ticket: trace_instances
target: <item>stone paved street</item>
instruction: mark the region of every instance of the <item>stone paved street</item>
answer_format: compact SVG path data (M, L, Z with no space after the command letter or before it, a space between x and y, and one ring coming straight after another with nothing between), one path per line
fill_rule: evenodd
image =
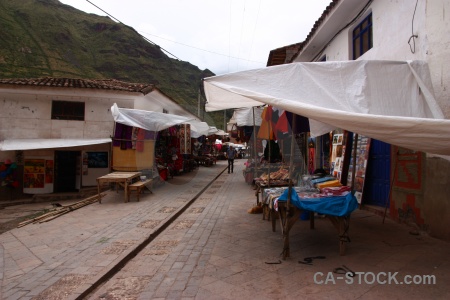
M242 174L244 160L235 160L235 172L227 175L225 160L211 167L200 167L197 171L181 175L154 189L153 194L145 193L139 203L134 196L129 203L123 203L123 191L109 191L101 204L95 203L74 211L48 222L16 228L0 235L0 259L1 299L272 299L377 299L381 298L410 299L450 299L450 265L449 260L450 244L430 237L425 234L414 235L408 226L388 220L382 225L382 217L366 210L357 210L352 214L349 233L351 239L345 256L339 256L337 232L327 219L315 218L315 229L309 230L309 222L298 220L291 232L291 257L281 261L282 241L279 223L276 232L272 232L271 223L262 219L262 214L248 214L247 210L256 203L255 191L245 183ZM436 284L400 284L406 275L414 276L419 275L434 275ZM331 272L343 264L358 274L352 284L345 282L346 276ZM312 261L311 265L298 263L305 257L325 256ZM168 223L182 209L187 209L175 221ZM110 279L104 284L98 285L104 277ZM389 285L388 279L389 271L393 276ZM163 234L156 236L164 228Z

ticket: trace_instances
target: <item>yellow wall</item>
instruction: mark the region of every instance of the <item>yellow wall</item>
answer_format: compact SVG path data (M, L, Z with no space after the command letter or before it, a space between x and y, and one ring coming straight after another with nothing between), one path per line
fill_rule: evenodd
M114 146L113 149L112 169L116 171L138 171L146 169L151 169L154 164L155 140L145 140L144 143L144 148L142 152L134 149L129 149L123 150L118 146Z

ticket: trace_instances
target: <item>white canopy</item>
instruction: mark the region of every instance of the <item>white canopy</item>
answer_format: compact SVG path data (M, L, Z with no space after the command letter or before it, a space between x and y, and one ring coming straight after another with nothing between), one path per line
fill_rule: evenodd
M187 123L191 124L191 137L193 138L197 138L203 135L207 135L207 134L209 130L209 126L206 122L202 122L194 120Z
M202 122L194 118L190 118L182 116L151 111L132 109L119 108L115 103L111 108L111 112L114 118L115 122L152 131L160 131L178 124L191 124L191 137L197 138L199 136L208 134L209 126L206 122Z
M175 125L183 123L187 123L190 121L195 120L195 118L191 118L175 115L150 111L141 110L133 109L119 108L116 103L111 107L111 112L115 122L131 126L136 127L142 128L151 131L160 131L168 128Z
M99 144L110 143L112 139L108 138L102 139L7 139L0 143L0 151L24 150L43 149L58 148L73 147L90 145Z
M218 131L213 134L216 135L225 136L230 135L224 131L220 129Z
M450 120L444 118L442 111L434 98L430 76L427 64L421 61L358 61L301 63L295 63L252 70L211 77L204 80L205 91L207 99L206 110L211 111L234 108L259 106L263 104L268 104L310 118L311 135L318 136L338 127L405 148L443 155L450 155Z
M211 135L216 133L219 132L219 128L218 130L215 126L210 126L208 131L206 135Z
M255 120L254 118L253 120L253 108L245 108L235 109L232 117L229 122L234 122L238 126L260 126L262 121L261 116L263 109L262 107L254 107Z

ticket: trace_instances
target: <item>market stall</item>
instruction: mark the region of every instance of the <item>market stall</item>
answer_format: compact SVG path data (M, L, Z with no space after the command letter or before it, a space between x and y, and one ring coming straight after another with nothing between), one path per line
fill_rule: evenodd
M116 123L116 127L125 127L125 137L124 134L124 129L119 132L115 131L115 141L120 143L121 150L128 150L129 151L119 151L119 149L113 148L113 152L114 170L127 171L140 171L153 178L157 171L159 178L166 181L168 177L193 168L191 138L199 137L205 134L209 131L209 125L194 118L143 110L119 108L115 103L110 109ZM124 136L124 138L120 139L119 136ZM122 144L126 145L123 149Z
M275 233L276 223L275 213L279 212L280 220L282 231L286 230L289 232L292 227L299 219L299 217L306 215L305 219L310 219L310 228L314 230L314 214L318 213L326 216L336 228L338 233L339 251L340 255L345 255L345 243L349 241L349 234L348 236L350 214L356 209L358 205L356 198L351 192L351 188L347 186L343 186L334 176L316 177L312 181L310 176L305 176L300 186L296 186L291 189L290 206L287 206L287 202L289 191L288 187L274 187L265 189L262 193L262 205L267 208L272 224L272 229ZM283 258L289 257L289 247L287 252L283 253Z
M349 61L310 63L294 63L205 78L204 83L207 100L206 111L211 111L241 107L254 107L268 104L278 108L308 118L311 136L319 136L338 128L406 148L439 155L450 155L450 120L446 120L433 95L429 71L425 61L370 61ZM283 223L283 258L289 256L289 230L292 225L293 220ZM297 206L290 204L294 189L289 187L287 200L280 215L286 214Z

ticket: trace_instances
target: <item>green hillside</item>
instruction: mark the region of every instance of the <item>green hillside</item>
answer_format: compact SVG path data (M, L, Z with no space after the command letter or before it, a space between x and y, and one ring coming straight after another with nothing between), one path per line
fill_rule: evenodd
M137 33L133 28L117 23L110 18L86 13L63 4L56 0L0 0L0 78L32 78L48 76L93 79L116 79L129 82L142 83L153 83L182 106L197 115L199 88L203 88L200 79L214 75L210 70L202 70L189 63L168 57L159 47L148 42ZM205 113L205 121L214 126L223 127L223 112Z

